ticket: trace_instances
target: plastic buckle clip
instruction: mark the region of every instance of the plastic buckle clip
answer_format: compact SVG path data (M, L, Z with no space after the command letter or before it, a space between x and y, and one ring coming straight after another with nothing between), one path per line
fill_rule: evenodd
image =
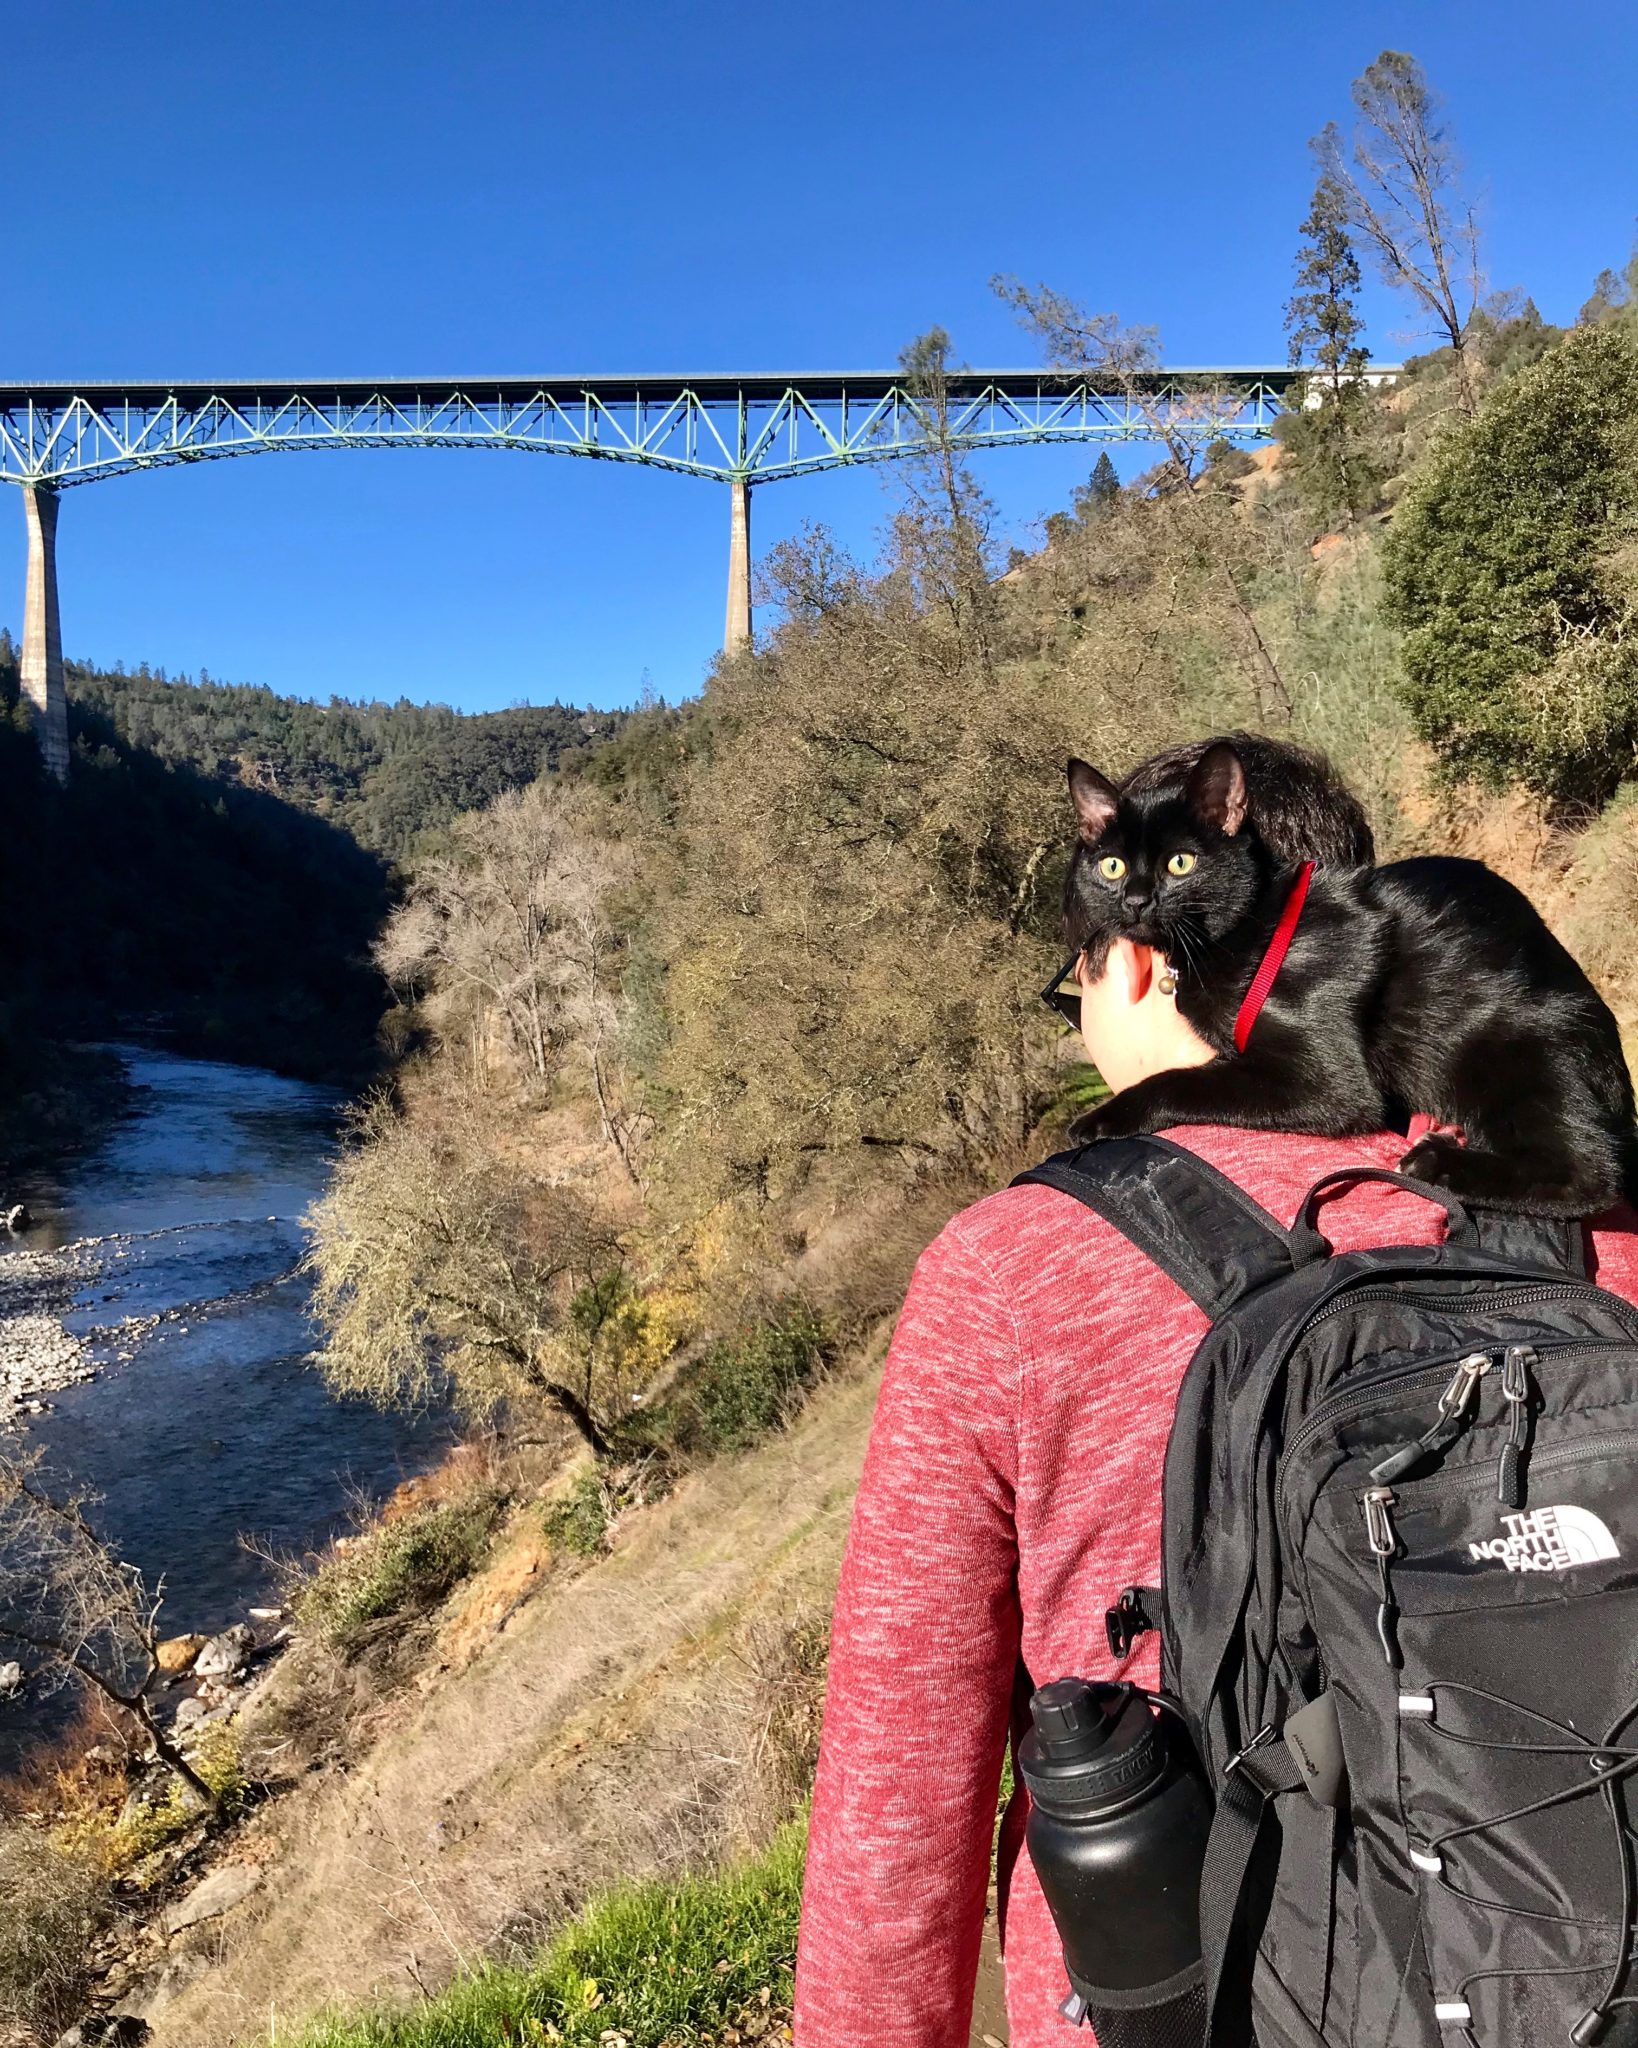
M1130 1586L1121 1591L1114 1606L1106 1611L1105 1621L1108 1646L1112 1658L1123 1659L1128 1655L1137 1639L1157 1625L1147 1611L1144 1602L1144 1587Z
M1275 1739L1276 1731L1273 1723L1264 1725L1245 1745L1230 1758L1224 1768L1225 1778L1233 1775L1242 1765L1246 1758Z

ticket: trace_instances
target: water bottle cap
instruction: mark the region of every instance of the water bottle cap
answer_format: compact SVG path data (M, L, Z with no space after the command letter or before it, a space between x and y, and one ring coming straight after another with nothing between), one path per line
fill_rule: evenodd
M1031 1701L1031 1714L1036 1735L1047 1755L1069 1748L1084 1756L1106 1743L1115 1719L1125 1704L1129 1688L1122 1686L1095 1686L1083 1679L1071 1677L1047 1683L1036 1690Z

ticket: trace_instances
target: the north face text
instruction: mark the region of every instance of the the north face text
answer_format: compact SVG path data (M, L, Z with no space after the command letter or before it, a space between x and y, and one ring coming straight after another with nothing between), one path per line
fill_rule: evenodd
M1621 1553L1607 1526L1596 1514L1578 1506L1547 1506L1532 1512L1502 1516L1506 1535L1469 1545L1474 1562L1502 1562L1510 1572L1558 1572L1585 1564L1616 1559Z

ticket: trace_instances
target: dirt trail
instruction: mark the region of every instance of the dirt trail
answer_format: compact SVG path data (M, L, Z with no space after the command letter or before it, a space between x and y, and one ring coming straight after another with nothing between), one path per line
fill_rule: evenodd
M394 1710L394 1726L351 1774L290 1793L242 1843L242 1856L266 1858L265 1880L248 1903L179 1944L150 2014L156 2048L221 2048L265 2039L325 2005L417 1996L511 1932L526 1939L611 1878L671 1867L729 1844L743 1815L748 1766L765 1730L769 1705L755 1654L756 1631L829 1608L878 1380L875 1371L823 1388L795 1428L749 1455L693 1475L671 1499L630 1519L611 1557L517 1607L478 1659Z

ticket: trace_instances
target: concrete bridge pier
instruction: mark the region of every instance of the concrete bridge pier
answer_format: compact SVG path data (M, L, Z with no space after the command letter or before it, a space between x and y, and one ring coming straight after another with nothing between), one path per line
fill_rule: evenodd
M724 647L724 652L730 655L745 651L751 644L752 618L750 579L750 485L748 479L736 477L729 482L732 496L730 550Z
M23 486L28 538L24 632L20 676L22 694L28 705L46 769L61 784L68 780L69 762L65 685L61 643L55 548L59 494L50 486L29 484Z

